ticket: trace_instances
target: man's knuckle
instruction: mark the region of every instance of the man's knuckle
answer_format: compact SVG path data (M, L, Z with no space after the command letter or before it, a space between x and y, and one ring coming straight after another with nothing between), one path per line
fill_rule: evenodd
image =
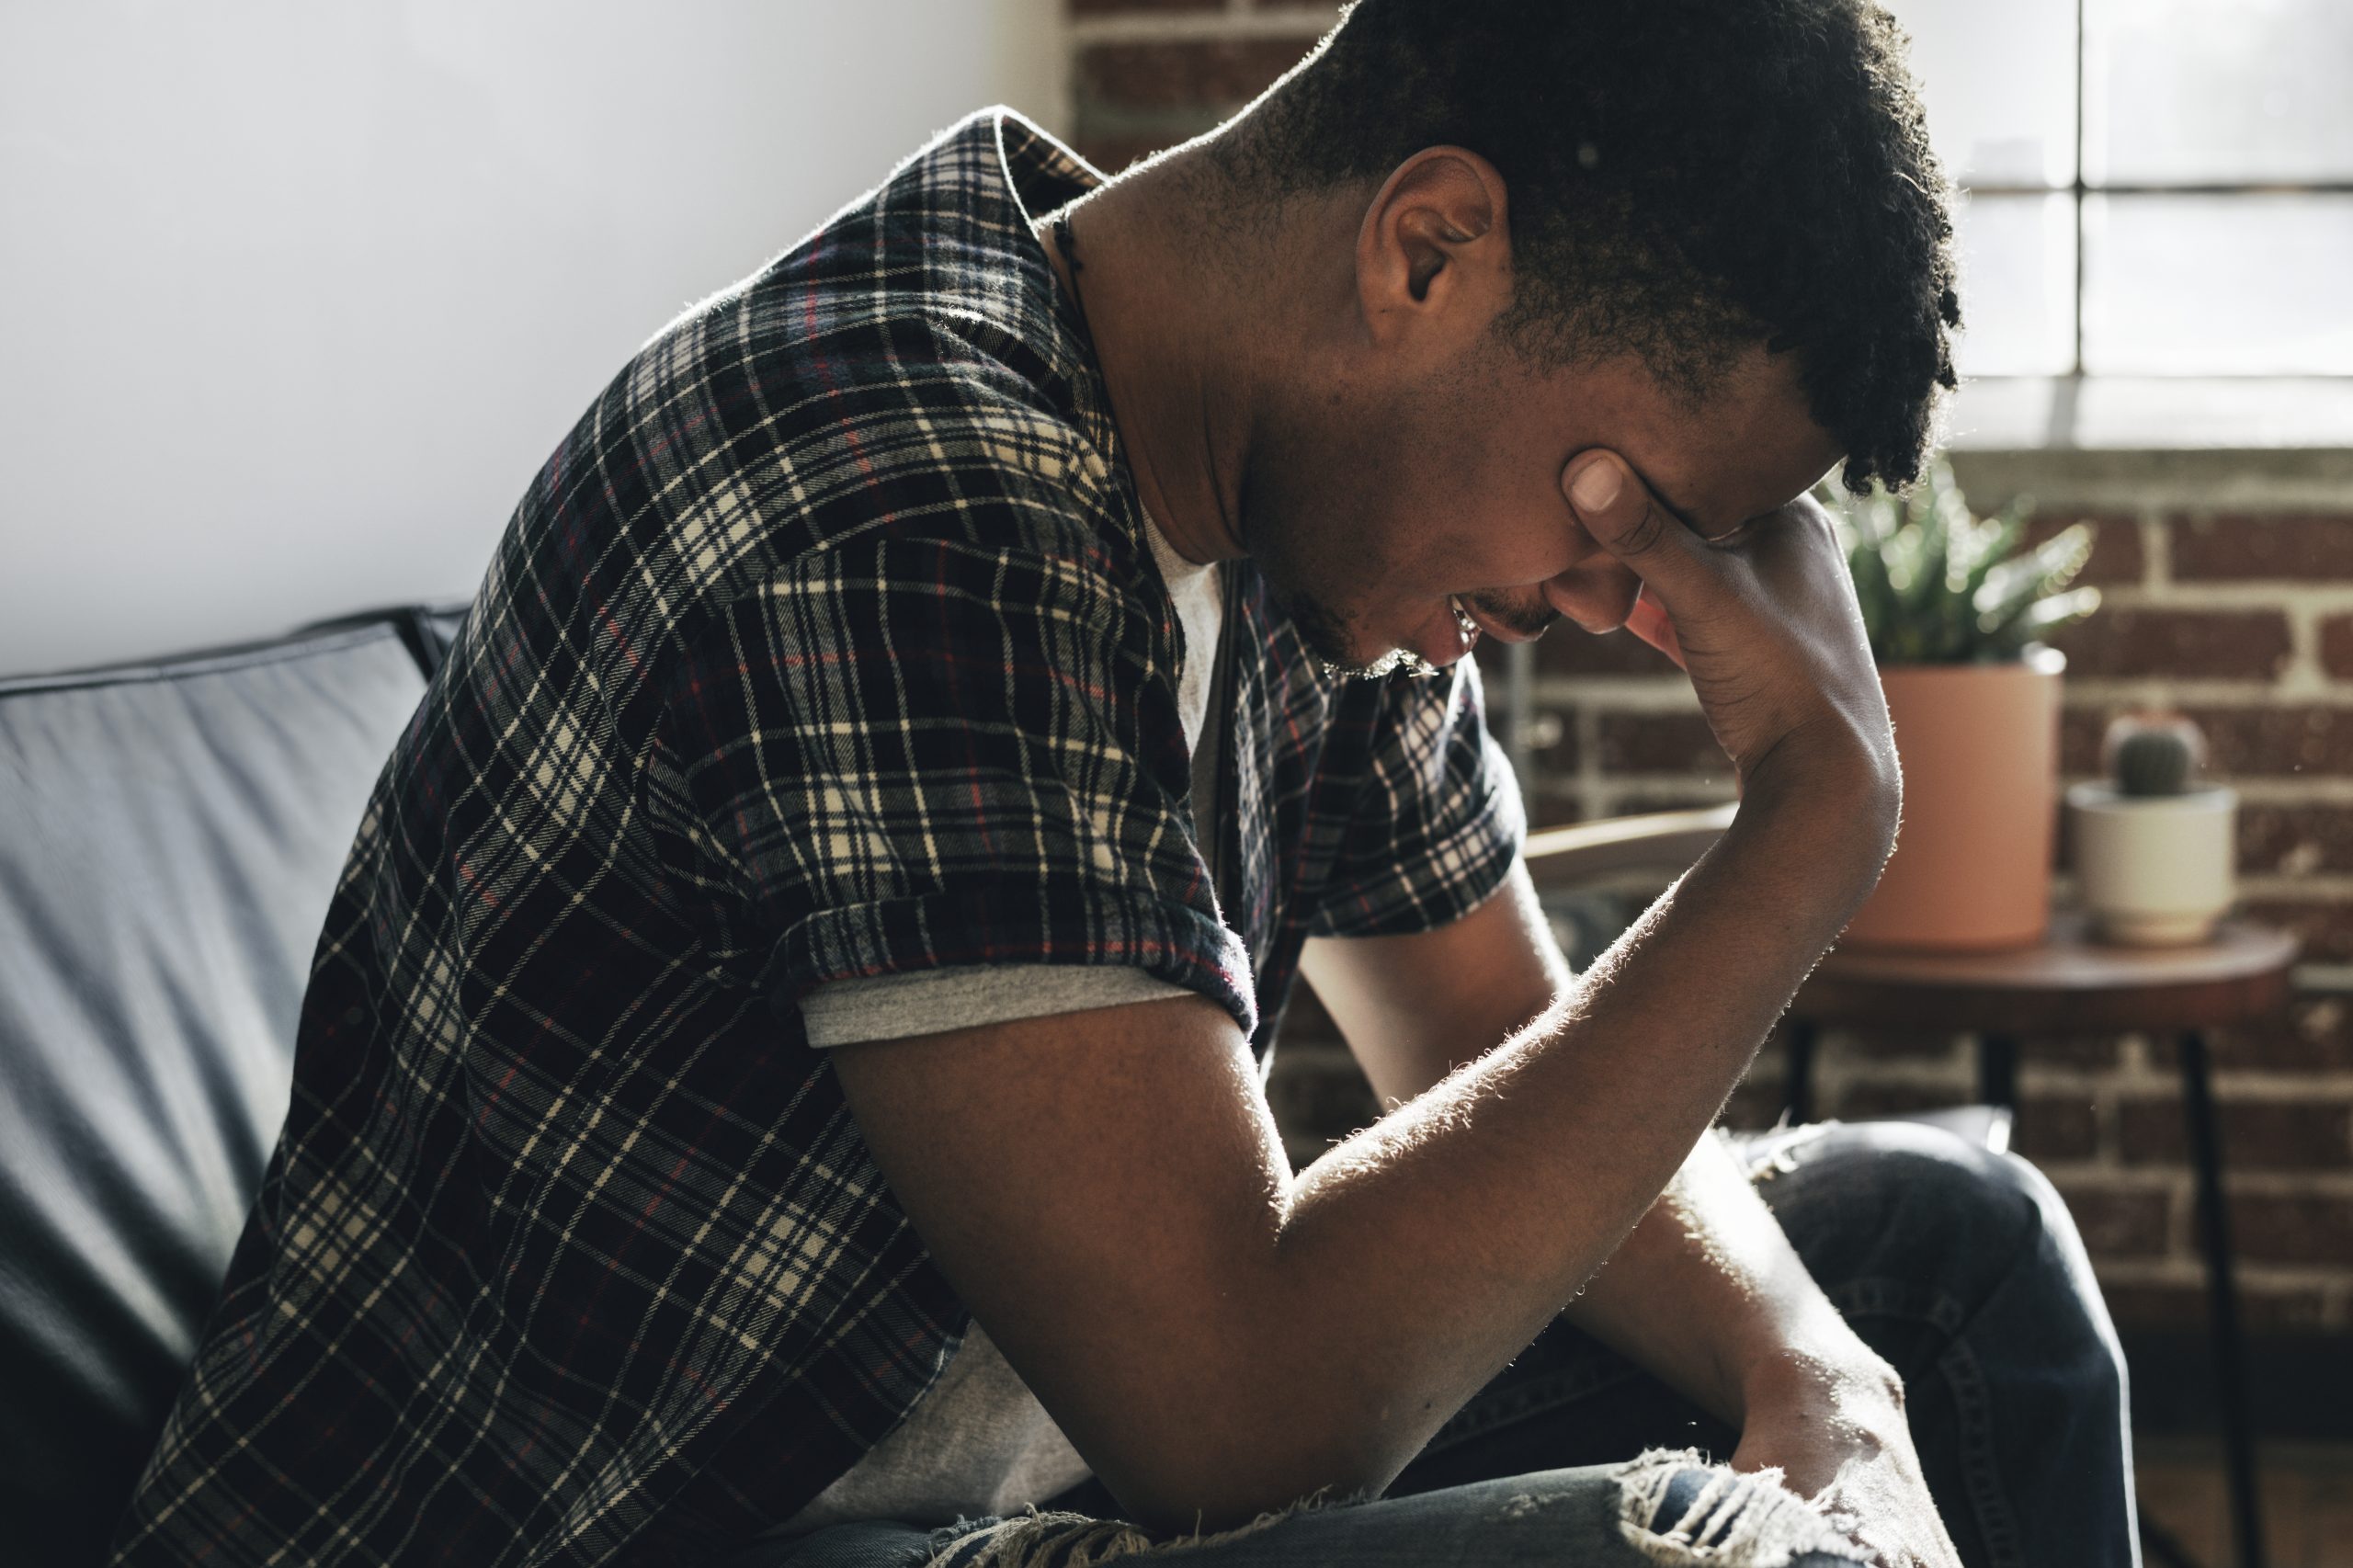
M1645 505L1640 515L1627 528L1621 538L1627 553L1639 555L1653 552L1665 542L1666 520L1656 506Z

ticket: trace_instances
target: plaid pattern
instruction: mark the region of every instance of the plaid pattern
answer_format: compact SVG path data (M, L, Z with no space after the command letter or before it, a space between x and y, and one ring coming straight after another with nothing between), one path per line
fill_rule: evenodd
M589 409L524 497L453 651L381 778L329 915L301 1017L290 1112L219 1306L118 1542L119 1563L454 1562L479 1566L694 1561L793 1513L894 1426L929 1388L968 1321L872 1164L825 1060L800 1033L796 998L834 979L989 961L1131 965L1222 1002L1264 1050L1306 933L1415 929L1460 915L1500 881L1518 848L1518 801L1482 730L1474 671L1435 681L1326 684L1244 563L1225 568L1236 608L1233 791L1244 907L1220 913L1193 836L1175 682L1178 639L1084 336L1028 226L1096 176L1017 116L991 110L953 129L824 230L654 338Z

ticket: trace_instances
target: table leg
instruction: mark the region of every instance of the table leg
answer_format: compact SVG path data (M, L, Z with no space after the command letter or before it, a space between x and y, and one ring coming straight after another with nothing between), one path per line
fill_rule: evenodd
M2222 1153L2204 1032L2189 1029L2179 1038L2187 1119L2196 1175L2200 1234L2205 1254L2211 1336L2239 1568L2263 1568L2264 1558L2252 1424L2248 1407L2243 1340L2239 1324L2227 1213L2222 1182Z
M2014 1036L1984 1032L1978 1040L1978 1102L2015 1111L2018 1104L2017 1085L2018 1044Z
M1813 1078L1818 1036L1817 1027L1807 1020L1790 1019L1786 1032L1785 1111L1791 1125L1802 1125L1813 1120Z

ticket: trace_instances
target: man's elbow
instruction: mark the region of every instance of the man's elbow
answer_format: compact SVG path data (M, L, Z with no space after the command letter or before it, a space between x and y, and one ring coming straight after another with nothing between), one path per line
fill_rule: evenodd
M1394 1470L1350 1463L1297 1462L1271 1466L1254 1461L1254 1456L1233 1454L1193 1458L1188 1463L1103 1479L1129 1519L1159 1536L1195 1536L1234 1530L1305 1509L1376 1497Z
M1117 1454L1104 1454L1096 1470L1131 1520L1156 1533L1190 1535L1235 1529L1304 1508L1376 1496L1411 1455L1395 1451L1403 1439L1376 1421L1338 1414L1328 1402L1282 1400L1262 1380L1252 1388L1259 1399L1213 1402L1222 1409L1196 1408L1177 1417L1131 1426ZM1321 1403L1325 1418L1302 1420L1296 1415Z

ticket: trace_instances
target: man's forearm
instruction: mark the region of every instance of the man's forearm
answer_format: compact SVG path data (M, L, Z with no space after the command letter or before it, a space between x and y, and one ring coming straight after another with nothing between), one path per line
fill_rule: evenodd
M1737 1428L1746 1418L1752 1391L1798 1363L1868 1364L1870 1356L1822 1292L1721 1138L1703 1135L1666 1188L1565 1313L1569 1320Z
M1849 847L1855 822L1824 799L1742 823L1584 979L1563 1009L1515 1042L1461 1071L1299 1175L1279 1238L1286 1279L1275 1288L1383 1376L1333 1393L1368 1400L1368 1434L1402 1465L1439 1420L1540 1331L1620 1244L1689 1153L1790 994L1870 885L1877 861ZM1330 1280L1357 1292L1373 1277L1384 1280L1380 1296L1321 1300ZM1411 1400L1418 1414L1398 1417L1400 1400Z

